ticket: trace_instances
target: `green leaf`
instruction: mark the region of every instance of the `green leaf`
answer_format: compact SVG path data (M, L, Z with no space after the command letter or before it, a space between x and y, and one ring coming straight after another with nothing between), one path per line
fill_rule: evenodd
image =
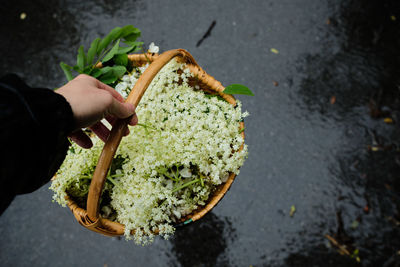
M119 78L121 78L126 72L127 71L125 67L123 66L114 66L112 67L111 67L113 74Z
M122 32L122 28L118 27L117 27L113 29L112 29L109 34L110 38L111 36L112 41L114 41L120 38Z
M102 73L101 69L97 68L93 68L90 73L89 75L90 75L95 78L99 77Z
M99 79L102 82L106 84L110 84L115 82L119 78L111 71L105 74L100 76Z
M104 75L109 72L111 72L112 74L113 69L112 71L112 67L108 66L101 68L99 70L100 75L97 76Z
M116 54L114 57L114 63L117 65L121 65L126 67L128 63L128 58L127 54Z
M132 25L125 25L127 26L123 26L121 29L121 33L120 37L123 37L130 34L130 33L134 32L136 28Z
M78 48L77 63L75 66L69 66L62 62L60 65L64 72L68 80L73 79L72 70L74 70L79 73L84 73L99 79L108 84L115 82L119 78L123 76L127 72L126 67L129 63L127 54L134 50L138 50L143 43L141 42L136 42L136 38L141 34L140 30L131 25L127 25L123 27L117 27L111 30L103 39L97 38L93 40L86 54L82 45ZM101 59L101 62L105 63L112 59L115 66L111 67L109 66L102 68L96 68L95 66ZM122 38L129 46L127 47L119 47Z
M104 63L108 61L118 52L120 40L118 40L113 47L105 56L102 61Z
M254 96L253 92L247 87L243 85L239 84L232 84L228 86L227 86L223 92L223 93L228 94L238 94Z
M82 73L85 65L86 58L85 57L84 47L81 45L78 50L77 61L78 70Z
M101 40L97 48L97 52L96 50L97 55L100 55L102 52L111 42L112 41L110 36L107 36Z
M120 38L123 38L128 41L133 41L138 37L140 36L141 32L140 30L131 25L127 25L123 27L122 26L121 35L120 33Z
M119 38L119 37L121 33L121 28L119 27L117 27L110 31L110 32L107 36L103 38L98 46L97 50L97 54L100 55L103 50L107 48L109 44Z
M126 72L126 68L123 66L115 66L111 67L107 66L98 70L101 72L97 72L96 75L98 79L104 83L109 84L110 84L116 81L117 79L122 77Z
M135 47L134 51L138 51L142 48L143 42L129 41L124 41L124 43L128 45L133 47L133 46Z
M88 51L87 58L87 62L88 64L92 64L94 57L97 51L97 48L99 44L100 40L100 38L96 38L91 44L91 45Z
M132 46L128 47L119 47L119 48L116 54L126 54L133 50L135 47L136 46Z
M113 73L112 72L112 68L108 66L101 68L93 68L90 73L91 76L95 78L97 78L102 75L104 75L109 72Z
M140 31L124 36L123 38L126 42L127 41L131 42L136 41L137 38L140 37L141 33Z
M64 72L65 75L68 81L72 80L73 78L71 71L72 67L68 65L63 62L62 63L61 61L60 66Z
M93 66L89 65L87 66L86 66L82 72L83 73L89 75L90 75L92 68L92 67Z
M129 41L132 42L136 40L141 35L141 31L140 30L136 28L131 25L126 25L128 26L123 27L122 32L120 36L121 39L122 37L125 41Z
M107 66L100 68L101 73L103 74L107 72L112 70L112 67L108 66Z

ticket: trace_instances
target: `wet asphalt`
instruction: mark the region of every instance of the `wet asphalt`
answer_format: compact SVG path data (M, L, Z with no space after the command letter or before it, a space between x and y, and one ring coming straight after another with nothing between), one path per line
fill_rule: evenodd
M58 63L62 61L73 64L80 44L89 45L94 38L105 35L113 27L131 24L142 30L142 41L159 45L162 51L177 48L187 49L205 70L224 84L241 83L252 89L256 97L238 96L251 115L246 121L246 142L249 146L249 156L230 191L213 211L202 220L177 231L174 237L167 241L159 238L151 246L141 247L121 239L105 237L86 230L77 223L69 210L52 203L48 184L32 194L18 196L0 218L0 266L391 266L400 266L400 24L400 3L396 1L351 0L331 1L306 0L228 1L139 1L104 0L90 1L37 1L6 0L1 3L0 44L0 76L10 71L19 74L33 87L57 88L66 82ZM343 250L331 242L327 238L335 239ZM293 205L296 210L294 214L289 214ZM18 162L15 167L23 167L23 162ZM21 12L27 15L21 20Z

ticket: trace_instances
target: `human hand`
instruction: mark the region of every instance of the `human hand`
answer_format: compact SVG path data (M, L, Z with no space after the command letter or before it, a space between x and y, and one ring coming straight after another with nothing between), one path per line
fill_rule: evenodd
M75 130L68 136L75 142L83 148L89 148L93 145L90 139L80 128L89 127L101 140L106 141L111 131L99 120L106 118L112 125L118 119L132 117L128 123L133 126L137 124L138 119L135 113L135 106L128 103L124 103L124 99L119 93L109 86L88 75L81 74L74 79L55 91L57 93L63 96L69 103L72 109L75 121ZM126 133L129 134L129 129Z

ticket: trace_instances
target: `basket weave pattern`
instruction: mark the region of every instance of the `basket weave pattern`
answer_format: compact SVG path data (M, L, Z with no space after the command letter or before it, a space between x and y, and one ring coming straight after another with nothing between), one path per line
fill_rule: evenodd
M99 211L100 199L107 173L120 142L127 126L127 119L117 120L112 129L109 137L102 151L91 182L87 202L87 210L80 207L70 198L66 197L68 205L78 222L85 227L93 231L109 236L118 236L124 234L124 225L101 217ZM222 93L224 89L223 85L205 72L196 62L192 56L185 50L181 49L167 51L160 55L151 53L129 55L128 58L135 66L142 66L147 63L151 63L145 71L140 77L126 100L127 103L138 105L145 91L158 72L172 59L176 57L179 62L184 63L193 75L189 82L190 86L199 85L203 91L217 93L228 102L236 107L236 101L233 96ZM228 180L224 183L216 187L215 191L211 195L206 205L194 211L180 220L184 224L200 219L218 203L229 189L235 178L235 173L230 173ZM237 129L244 129L244 123L240 122ZM242 135L244 139L244 131ZM243 150L243 146L239 150ZM158 234L157 230L154 234Z

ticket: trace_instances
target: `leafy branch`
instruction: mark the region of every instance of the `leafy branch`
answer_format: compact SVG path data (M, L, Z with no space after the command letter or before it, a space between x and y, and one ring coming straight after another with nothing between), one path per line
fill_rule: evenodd
M59 63L69 82L74 77L73 72L80 74L86 74L94 77L106 84L112 85L114 83L126 73L131 67L128 60L128 53L134 52L142 50L143 42L137 42L136 40L141 34L140 30L131 25L129 25L122 27L117 27L111 30L108 35L103 38L96 38L91 44L86 54L83 46L79 46L76 64L77 65L71 66L63 62ZM104 67L102 68L97 68L97 65L101 62ZM122 42L126 46L120 46Z

